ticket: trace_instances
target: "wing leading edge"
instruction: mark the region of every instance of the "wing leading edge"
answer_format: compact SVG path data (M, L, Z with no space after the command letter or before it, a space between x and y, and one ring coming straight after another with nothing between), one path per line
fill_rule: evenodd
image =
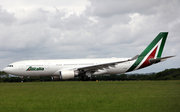
M95 71L109 68L110 67L116 67L114 66L120 63L124 63L130 61L132 61L138 58L139 55L134 56L133 58L126 60L122 61L118 61L105 63L98 64L94 65L86 66L75 68L73 69L76 70L90 71Z

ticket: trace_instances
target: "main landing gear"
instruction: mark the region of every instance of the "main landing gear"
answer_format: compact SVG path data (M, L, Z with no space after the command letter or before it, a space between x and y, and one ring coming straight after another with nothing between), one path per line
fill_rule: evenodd
M21 83L23 83L24 79L22 75L21 78Z

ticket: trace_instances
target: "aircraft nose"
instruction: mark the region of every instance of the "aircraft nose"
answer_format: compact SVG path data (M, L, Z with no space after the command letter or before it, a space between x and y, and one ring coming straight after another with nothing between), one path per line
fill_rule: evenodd
M6 68L5 67L2 71L6 72Z
M6 73L9 73L9 71L7 67L2 70Z

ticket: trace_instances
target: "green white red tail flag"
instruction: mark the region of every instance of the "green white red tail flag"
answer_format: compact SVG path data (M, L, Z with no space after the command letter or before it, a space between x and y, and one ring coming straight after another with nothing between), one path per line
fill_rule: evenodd
M137 60L135 62L127 71L127 72L142 68L143 68L152 64L152 63L149 62L150 59L156 59L161 58L162 53L166 40L168 33L169 32L160 32L156 37L147 47L139 56Z

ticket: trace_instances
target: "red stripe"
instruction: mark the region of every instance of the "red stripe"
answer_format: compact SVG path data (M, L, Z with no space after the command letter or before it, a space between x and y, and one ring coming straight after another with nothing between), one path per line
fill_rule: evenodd
M158 45L154 50L148 57L144 62L139 68L143 68L148 66L152 64L150 62L149 64L149 59L154 58L156 53L156 51L158 47Z

